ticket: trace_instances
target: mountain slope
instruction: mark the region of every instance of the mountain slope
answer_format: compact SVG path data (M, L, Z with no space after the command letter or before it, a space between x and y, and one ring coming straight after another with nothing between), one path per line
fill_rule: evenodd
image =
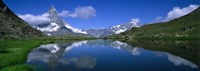
M0 0L0 38L15 38L30 37L38 37L43 36L42 32L41 32L36 29L34 29L29 25L17 16L4 4L2 0Z
M113 35L109 37L112 38L151 38L149 39L153 38L157 39L162 38L166 39L177 38L189 38L196 39L200 37L200 8L197 9L192 12L191 13L179 18L172 20L168 22L159 23L153 24L145 25L139 28L133 28L132 30L122 33L118 35Z

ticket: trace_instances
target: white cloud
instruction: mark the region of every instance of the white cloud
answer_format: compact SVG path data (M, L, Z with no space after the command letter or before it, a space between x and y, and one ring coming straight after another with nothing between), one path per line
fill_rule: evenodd
M41 15L39 15L25 14L24 15L20 14L18 14L19 17L30 24L31 25L36 25L50 21L50 18L48 18L49 14L45 13Z
M188 14L199 7L199 5L196 5L192 4L187 7L182 8L182 9L179 7L174 7L172 11L168 12L167 16L164 20L164 21L168 21L173 19L178 18L187 14Z
M182 8L178 7L174 7L173 10L169 11L166 17L164 18L160 16L156 17L154 21L153 22L153 23L164 22L170 21L170 20L181 17L190 13L199 7L199 5L192 4L187 7Z
M63 10L60 14L59 12L59 16L64 17L69 17L76 18L87 19L93 17L97 16L96 15L96 11L95 8L94 8L91 6L87 6L81 7L81 6L74 9L76 10L72 12L65 10Z
M64 17L69 17L70 12L66 10L61 11L63 12L58 13L59 16Z

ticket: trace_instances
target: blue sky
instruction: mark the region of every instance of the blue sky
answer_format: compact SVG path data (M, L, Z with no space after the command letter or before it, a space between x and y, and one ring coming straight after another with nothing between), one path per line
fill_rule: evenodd
M71 17L62 17L69 23L74 27L82 29L99 28L104 28L116 25L121 24L128 22L133 18L139 18L141 24L152 22L157 16L166 17L169 11L173 10L174 7L178 7L182 8L187 7L192 4L200 5L200 0L3 0L8 6L11 10L12 10L17 14L25 14L40 15L46 12L50 7L52 5L56 8L58 12L62 12L64 10L71 12L74 12L76 8L83 7L91 7L95 10L95 14L94 12L92 13L96 15L94 16L90 16L89 18Z

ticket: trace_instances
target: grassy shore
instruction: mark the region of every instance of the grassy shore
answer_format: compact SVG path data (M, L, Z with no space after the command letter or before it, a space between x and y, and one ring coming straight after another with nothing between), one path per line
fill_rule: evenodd
M21 65L25 62L27 58L27 54L34 48L42 44L45 44L53 42L50 40L0 40L0 67L1 71L29 71L34 70L30 67L25 65Z
M27 58L28 53L34 48L35 48L42 44L54 43L55 41L55 43L64 42L69 43L81 40L89 40L96 39L92 37L88 37L72 36L57 36L55 37L48 37L32 38L28 38L12 39L8 38L8 39L6 38L0 39L0 71L34 71L34 68L30 66L24 65L23 62L24 64Z

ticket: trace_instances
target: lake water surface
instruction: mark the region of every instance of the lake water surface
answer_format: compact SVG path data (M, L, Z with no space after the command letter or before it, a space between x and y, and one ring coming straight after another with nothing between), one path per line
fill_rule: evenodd
M154 43L138 42L135 44L130 42L129 44L124 42L107 40L87 40L83 41L80 41L72 43L58 43L48 44L42 45L36 48L29 53L28 58L26 64L35 66L37 71L200 71L199 66L199 50L198 46L194 47L189 45L194 45L196 44L191 44L188 42L184 42L166 43L156 42Z

